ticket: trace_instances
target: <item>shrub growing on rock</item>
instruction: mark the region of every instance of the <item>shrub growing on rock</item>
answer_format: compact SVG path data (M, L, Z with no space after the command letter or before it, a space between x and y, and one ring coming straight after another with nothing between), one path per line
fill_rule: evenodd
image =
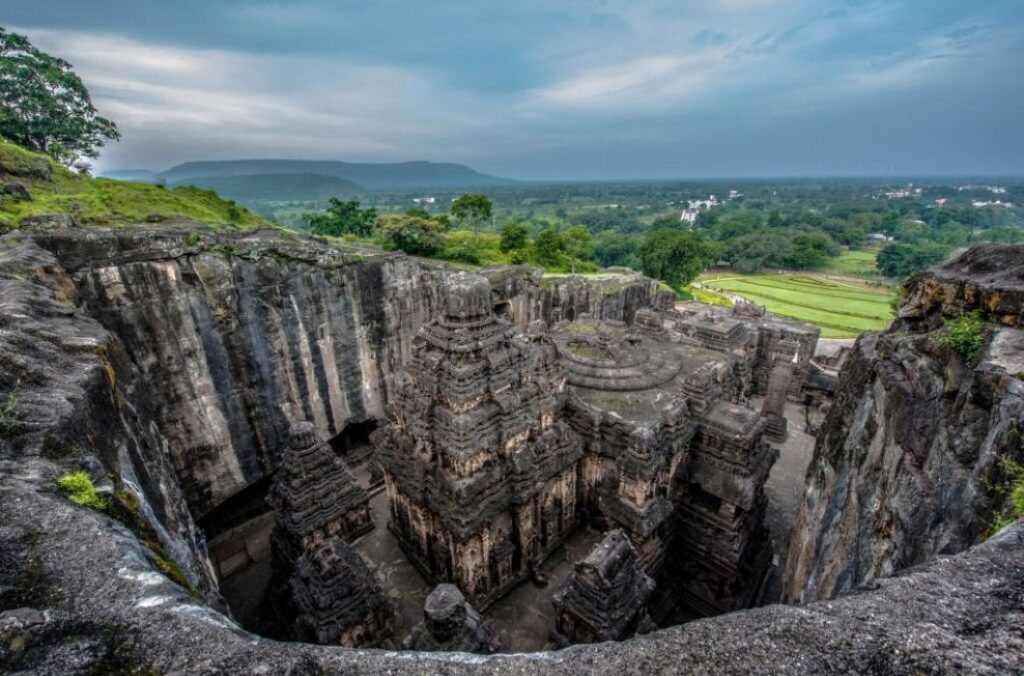
M933 342L937 347L955 352L968 364L973 363L984 343L984 324L978 311L962 313L959 317L944 320L945 328L941 333L933 337Z

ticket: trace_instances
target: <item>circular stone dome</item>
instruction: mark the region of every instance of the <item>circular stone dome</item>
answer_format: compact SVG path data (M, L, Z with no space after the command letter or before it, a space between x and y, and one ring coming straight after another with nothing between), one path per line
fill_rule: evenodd
M310 447L317 442L315 426L311 422L305 421L301 421L292 425L289 431L289 444L291 448L300 449Z
M482 276L465 272L461 272L448 277L442 288L445 315L454 318L465 318L476 317L488 314L492 312L491 295L491 287L489 281Z

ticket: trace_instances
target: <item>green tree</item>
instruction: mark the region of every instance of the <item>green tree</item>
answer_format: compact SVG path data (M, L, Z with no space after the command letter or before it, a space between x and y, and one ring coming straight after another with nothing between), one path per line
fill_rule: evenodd
M559 266L566 251L565 243L560 233L551 226L540 233L534 241L534 247L535 257L538 263L546 267L554 267Z
M793 258L793 240L782 231L768 231L737 237L728 242L724 257L737 271L747 273L768 267L789 267Z
M598 233L594 238L594 251L596 260L602 267L621 266L639 268L639 262L636 256L641 240L640 236L624 234L613 230L606 230Z
M83 158L96 158L99 150L107 141L120 139L120 135L114 122L98 115L88 90L67 61L52 56L33 47L27 38L0 28L0 137L34 151L44 152L70 167Z
M582 225L577 225L567 229L562 235L562 239L564 244L566 253L569 255L571 263L571 272L575 273L576 261L588 261L592 259L594 251L594 247L593 238L587 228Z
M720 239L728 239L753 233L761 227L762 223L760 214L754 211L744 210L729 213L721 217L713 229L713 237Z
M907 244L903 243L895 243L886 246L880 250L876 258L876 267L885 276L895 278L903 278L943 261L950 251L950 247L942 244L926 243Z
M707 262L707 251L701 236L693 230L684 230L677 228L663 227L648 232L639 249L639 256L643 272L649 276L662 280L679 291L691 282L704 268Z
M339 237L346 235L352 235L365 238L371 236L377 217L377 212L375 208L362 208L359 200L350 200L344 201L334 197L328 199L328 206L325 212L313 214L304 214L303 219L308 225L312 234Z
M798 234L792 238L793 246L789 266L796 269L809 269L822 265L830 255L838 254L838 250L828 236L823 233L811 231Z
M500 242L499 247L502 253L507 253L513 251L522 251L527 248L529 241L529 226L522 223L511 222L503 226L500 233Z
M472 193L462 195L453 202L451 209L452 216L461 224L469 225L475 233L479 233L479 226L490 220L492 215L492 202L487 196L481 193Z
M384 216L378 219L376 230L377 237L383 247L389 251L399 250L412 255L431 256L442 250L445 244L444 225L435 220L402 214Z

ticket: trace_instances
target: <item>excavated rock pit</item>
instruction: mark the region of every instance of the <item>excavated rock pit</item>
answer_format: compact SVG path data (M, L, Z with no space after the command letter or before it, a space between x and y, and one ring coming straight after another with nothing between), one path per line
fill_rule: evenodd
M422 673L631 672L639 669L699 673L728 671L825 672L1015 671L1023 667L1024 527L1019 523L976 547L995 500L983 494L996 454L1021 454L1010 432L1021 417L1020 327L1024 250L1016 246L972 251L958 262L912 281L900 321L889 332L860 339L814 453L782 584L789 597L806 601L854 590L841 600L743 611L667 629L637 639L524 656L396 653L273 642L248 633L227 616L198 523L226 505L227 525L245 517L280 459L289 419L309 419L326 438L362 435L349 425L385 418L392 374L408 359L412 337L435 310L441 267L400 255L338 248L312 239L277 232L231 234L186 225L15 233L0 238L0 393L16 402L0 433L0 668L52 673L146 669L195 673L296 671ZM572 279L544 285L529 271L503 270L490 273L495 299L518 323L579 315L628 320L639 309L661 303L654 282L638 278L603 286ZM977 365L965 369L928 346L941 316L978 306L1005 327L992 338ZM80 467L90 472L118 518L72 504L56 490L56 478ZM904 374L928 373L926 383Z

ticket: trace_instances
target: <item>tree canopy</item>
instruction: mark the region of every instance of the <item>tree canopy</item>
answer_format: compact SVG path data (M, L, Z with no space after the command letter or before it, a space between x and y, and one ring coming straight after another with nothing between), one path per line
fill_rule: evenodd
M510 222L503 226L500 233L500 243L499 248L503 253L507 253L511 251L521 251L527 248L529 241L529 228L526 224L514 222Z
M560 265L562 257L566 251L566 245L564 239L556 229L549 227L540 233L537 237L534 243L534 251L537 262L544 266L551 267Z
M884 275L894 278L902 278L918 271L932 266L943 261L951 249L948 245L922 242L914 244L895 243L885 246L878 254L876 260L876 266Z
M378 239L386 250L399 250L412 255L431 256L441 251L445 247L444 224L435 220L402 214L383 216L378 220L376 230Z
M459 196L452 204L451 214L459 223L469 225L474 231L478 231L480 225L490 220L492 215L492 202L487 196L481 193L470 193Z
M312 214L304 214L303 218L309 226L311 232L316 235L340 237L346 235L353 235L359 237L369 237L372 233L377 217L377 212L375 208L362 208L359 200L350 200L344 201L334 197L328 200L328 206L325 212Z
M665 226L652 230L645 237L639 249L639 256L643 272L651 277L662 280L678 290L689 284L703 269L707 263L707 251L701 236L694 231Z
M88 90L67 61L47 54L32 46L26 37L0 28L0 136L27 149L46 153L69 167L84 158L98 157L98 149L108 141L120 139L120 135L114 122L98 115Z
M565 251L570 257L571 261L571 271L575 273L576 261L582 261L589 260L593 257L594 251L594 245L593 238L587 228L582 225L577 225L567 229L564 233L561 234Z

